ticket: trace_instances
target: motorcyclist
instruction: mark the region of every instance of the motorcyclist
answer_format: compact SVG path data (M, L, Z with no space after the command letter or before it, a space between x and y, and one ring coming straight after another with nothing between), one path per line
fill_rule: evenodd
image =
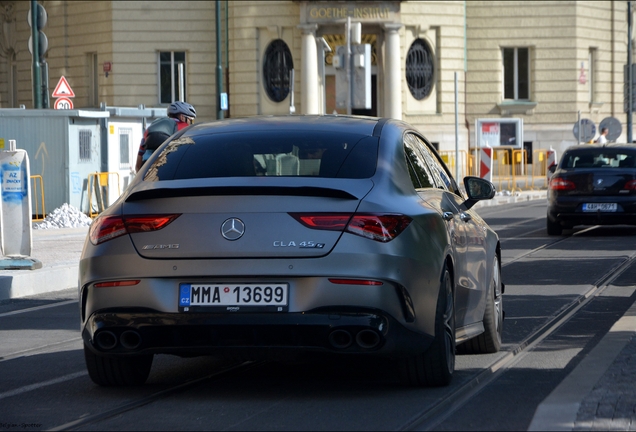
M148 159L154 150L170 136L180 130L192 124L196 116L196 110L191 104L180 101L175 101L167 108L167 114L168 118L157 119L150 124L144 133L138 152L135 170L139 171L144 162ZM171 118L175 124L165 121Z

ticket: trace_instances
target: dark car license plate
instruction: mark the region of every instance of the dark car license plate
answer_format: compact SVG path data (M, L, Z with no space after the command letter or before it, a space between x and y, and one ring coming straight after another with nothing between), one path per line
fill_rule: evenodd
M597 211L606 212L617 212L617 203L584 203L581 209L585 212L593 212Z

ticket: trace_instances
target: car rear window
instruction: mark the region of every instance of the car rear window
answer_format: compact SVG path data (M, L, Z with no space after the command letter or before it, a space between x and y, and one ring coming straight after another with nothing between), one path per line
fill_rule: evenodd
M604 148L605 149L592 149L583 151L567 152L565 153L561 162L561 167L569 169L602 168L636 168L636 152L632 152L618 149L612 150Z
M364 135L336 133L329 131L298 132L294 131L253 131L243 133L199 134L191 136L184 135L172 141L163 149L146 174L144 180L156 181L221 177L274 176L292 176L335 178L370 178L375 172L377 162L378 138Z

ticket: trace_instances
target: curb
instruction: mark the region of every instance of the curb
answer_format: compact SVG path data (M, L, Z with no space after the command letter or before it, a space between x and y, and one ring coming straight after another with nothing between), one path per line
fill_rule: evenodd
M18 270L11 274L4 272L0 275L0 301L3 300L34 295L77 287L78 283L78 265L67 265L65 266L55 266L37 270L38 271L26 270Z

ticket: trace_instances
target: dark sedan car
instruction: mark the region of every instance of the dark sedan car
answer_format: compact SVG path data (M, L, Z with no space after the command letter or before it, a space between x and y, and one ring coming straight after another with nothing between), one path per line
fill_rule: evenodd
M407 382L416 385L447 385L454 372L456 344L463 353L495 353L500 348L503 320L499 238L471 208L479 199L490 199L496 194L492 183L472 176L465 179L466 198L429 142L414 128L398 120L342 116L284 116L225 120L191 126L176 134L158 148L119 199L93 222L81 256L79 279L81 324L87 368L93 381L106 386L141 384L147 379L154 354L239 356L243 358L278 358L310 353L391 357Z
M615 144L597 145L587 144L568 148L564 153L554 173L550 178L548 192L547 229L549 235L561 235L563 229L570 229L577 225L595 225L636 224L636 146L627 144Z

